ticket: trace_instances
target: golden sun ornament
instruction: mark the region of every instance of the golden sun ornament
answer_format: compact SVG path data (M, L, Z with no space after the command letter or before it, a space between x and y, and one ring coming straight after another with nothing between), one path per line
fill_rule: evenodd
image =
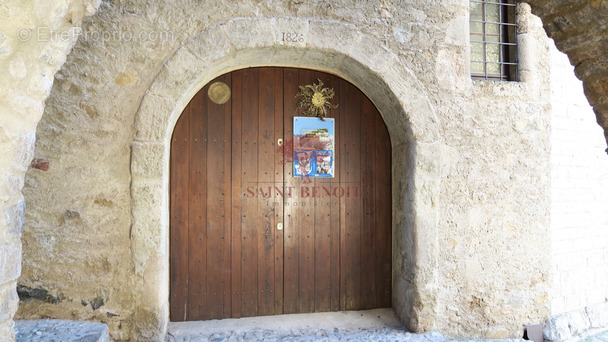
M304 117L305 116L319 117L322 121L327 114L328 109L334 109L338 107L338 104L333 104L328 101L333 98L335 94L334 90L331 88L323 88L323 82L318 78L318 84L299 86L300 91L296 95L296 97L300 97L296 108L302 108Z

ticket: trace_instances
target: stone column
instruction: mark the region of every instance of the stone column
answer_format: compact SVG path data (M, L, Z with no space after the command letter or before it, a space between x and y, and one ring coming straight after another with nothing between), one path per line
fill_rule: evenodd
M45 100L48 96L56 73L63 64L69 51L77 39L83 18L92 15L101 2L97 0L65 0L42 3L25 2L18 0L9 0L0 3L0 73L2 77L0 83L0 341L11 341L15 339L13 318L18 306L18 297L16 291L16 283L21 271L21 236L25 212L25 204L22 193L25 173L33 160L36 127L43 113Z

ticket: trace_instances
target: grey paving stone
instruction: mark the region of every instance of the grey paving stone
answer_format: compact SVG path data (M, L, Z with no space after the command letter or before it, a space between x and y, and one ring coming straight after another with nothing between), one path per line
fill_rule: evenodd
M45 320L15 320L16 342L110 342L109 332L106 324L97 322L91 322L43 319Z

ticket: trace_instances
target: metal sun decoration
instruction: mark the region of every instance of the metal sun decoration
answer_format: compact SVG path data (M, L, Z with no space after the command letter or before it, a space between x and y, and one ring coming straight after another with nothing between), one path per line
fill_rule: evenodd
M327 114L328 109L336 109L339 105L330 103L329 100L333 98L335 94L334 90L331 88L323 88L323 82L318 78L318 84L315 84L299 86L300 91L295 95L301 99L298 101L297 108L302 108L304 116L318 117L324 121L324 118Z

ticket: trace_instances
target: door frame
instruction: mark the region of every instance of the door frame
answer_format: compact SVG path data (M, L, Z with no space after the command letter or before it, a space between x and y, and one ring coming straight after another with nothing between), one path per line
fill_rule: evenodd
M168 59L152 82L135 115L135 137L131 146L132 254L134 269L134 336L163 338L169 319L168 290L169 286L168 205L169 146L175 122L192 97L207 83L219 75L244 67L274 65L313 69L335 74L357 86L370 98L381 114L389 130L392 148L393 307L404 324L412 331L424 331L432 328L437 318L438 286L436 282L438 270L438 208L435 203L438 196L441 180L439 167L433 167L441 147L439 125L425 88L415 75L393 52L386 49L381 41L345 23L295 18L234 18L211 26L181 47ZM286 27L312 27L298 44L288 46L268 32L281 32ZM243 31L251 36L243 38Z

